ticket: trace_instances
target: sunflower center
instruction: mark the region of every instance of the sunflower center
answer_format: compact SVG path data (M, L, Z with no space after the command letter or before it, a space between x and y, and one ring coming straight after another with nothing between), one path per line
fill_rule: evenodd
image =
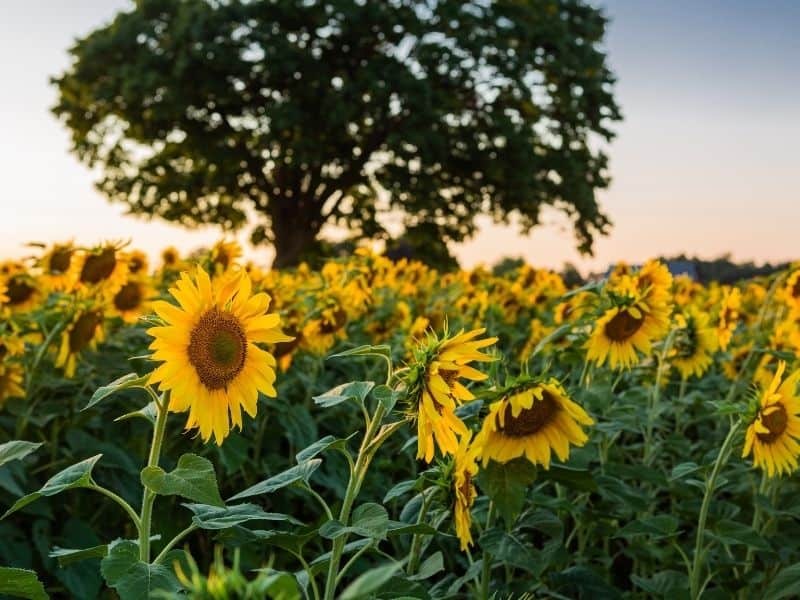
M53 251L49 260L50 273L57 274L61 274L66 272L70 265L71 258L73 251L69 248L58 248Z
M82 313L75 322L69 334L69 346L71 354L79 352L89 344L94 337L96 328L100 323L102 318L99 312L95 311Z
M438 373L442 378L448 387L448 388L452 388L458 376L458 370L439 369Z
M777 409L767 415L761 414L761 423L770 431L767 433L756 433L759 440L765 443L772 443L783 434L787 427L788 421L787 412L782 404L776 404Z
M644 318L637 318L630 314L626 309L617 313L605 326L605 334L613 341L618 342L626 340L633 336L640 328L644 322Z
M464 472L464 480L461 485L459 490L464 500L467 505L472 505L472 475L468 472Z
M80 281L84 283L95 284L108 278L114 270L116 263L116 252L114 248L109 247L104 249L98 254L92 254L87 257L81 270L80 277Z
M18 277L14 277L8 281L7 288L8 304L13 306L21 304L25 302L33 295L35 288L27 283L25 280Z
M512 437L524 437L535 433L539 431L549 423L560 409L558 402L555 399L548 391L544 390L541 400L534 400L531 408L522 410L518 416L514 417L510 403L505 408L503 433Z
M8 349L4 342L0 342L0 360L4 359L8 353Z
M115 308L122 311L135 309L141 304L142 298L142 291L140 286L134 282L127 282L115 296L113 301Z
M800 277L797 277L792 289L792 296L795 298L800 298Z
M130 272L135 274L139 272L144 266L144 262L142 258L137 256L133 256L130 260L128 264Z
M331 317L323 319L323 320L320 326L320 332L324 334L328 334L336 332L346 324L347 318L346 312L343 309L339 308L333 311Z
M171 251L165 251L162 255L163 262L167 265L174 265L177 261L177 254Z
M215 307L203 314L191 333L188 351L189 359L204 386L212 390L223 389L233 380L244 367L247 350L247 339L240 321L231 313L222 311Z
M681 330L674 343L674 347L678 358L688 359L694 356L699 346L698 333L693 322L690 322L685 329Z

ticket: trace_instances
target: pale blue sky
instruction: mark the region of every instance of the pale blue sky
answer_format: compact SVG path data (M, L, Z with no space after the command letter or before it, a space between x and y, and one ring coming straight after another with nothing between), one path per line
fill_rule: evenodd
M795 147L800 136L800 2L792 0L706 1L607 0L601 3L612 19L607 43L611 65L619 79L617 93L625 118L610 149L613 184L600 198L615 225L610 236L597 242L595 259L580 259L575 252L570 230L556 214L527 238L510 235L506 229L487 225L475 240L454 249L466 267L508 255L522 255L535 264L554 267L569 259L584 269L597 269L618 258L637 261L650 256L684 251L708 257L730 252L738 259L779 260L800 257L800 189L800 154ZM26 241L72 238L85 244L108 238L132 238L135 245L153 252L170 243L187 250L216 238L215 231L188 231L163 223L149 224L122 215L122 207L109 205L92 187L92 174L67 152L67 134L47 110L56 96L46 80L69 64L66 50L74 38L103 23L128 3L120 0L35 1L4 3L0 10L0 78L5 84L0 100L0 171L4 186L0 210L0 256L21 255ZM267 261L268 251L257 252Z

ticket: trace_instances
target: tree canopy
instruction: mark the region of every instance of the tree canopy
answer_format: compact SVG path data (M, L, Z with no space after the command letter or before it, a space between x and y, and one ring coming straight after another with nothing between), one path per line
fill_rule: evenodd
M355 237L387 238L384 215L392 215L409 232L424 230L446 242L463 240L476 232L475 216L486 213L499 222L515 217L524 233L539 222L542 206L554 206L570 215L580 250L590 252L594 237L610 225L597 203L595 191L608 185L604 143L613 137L610 126L621 117L612 92L613 80L602 45L607 19L583 0L391 0L376 2L361 0L138 0L133 8L74 43L72 66L53 80L60 94L53 112L68 126L76 156L101 173L97 186L111 201L125 203L133 214L156 216L190 226L212 222L228 229L251 226L253 242L274 242L277 266L293 264L309 251L326 223L347 227Z

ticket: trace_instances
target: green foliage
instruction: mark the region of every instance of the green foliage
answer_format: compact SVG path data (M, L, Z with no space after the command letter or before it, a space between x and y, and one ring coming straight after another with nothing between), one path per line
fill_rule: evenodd
M208 459L192 454L184 454L179 458L177 467L169 473L157 466L147 467L141 471L142 484L157 494L162 495L177 495L195 502L217 506L225 506L220 494L213 465Z
M609 222L597 206L595 191L607 185L607 156L593 140L612 138L609 126L621 117L611 92L614 81L602 47L607 19L584 0L462 2L458 0L373 2L347 0L230 2L146 0L76 42L71 51L74 63L54 81L60 95L53 112L70 128L74 152L89 166L100 168L99 189L113 201L126 204L133 213L156 216L187 225L213 223L230 230L257 216L252 241L275 243L278 265L291 264L319 249L316 239L324 223L344 224L357 237L387 237L379 217L391 211L403 216L407 240L422 260L435 257L443 265L450 257L443 242L464 240L475 232L475 215L484 212L501 221L515 215L523 232L538 224L542 207L550 205L566 211L573 220L580 249L590 251L595 234L604 232Z
M34 571L5 567L0 567L0 594L7 594L11 596L33 600L47 600L49 597Z
M135 542L128 540L116 540L110 544L108 554L101 562L101 569L102 575L108 585L116 590L122 600L149 600L157 591L176 592L182 588L170 567L156 564L147 564L139 559L139 548Z

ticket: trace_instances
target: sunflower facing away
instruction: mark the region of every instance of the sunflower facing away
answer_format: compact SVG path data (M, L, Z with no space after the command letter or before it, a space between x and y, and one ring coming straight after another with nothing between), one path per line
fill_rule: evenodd
M454 412L461 403L474 399L473 394L460 382L460 378L476 381L484 381L488 376L468 365L472 362L487 362L495 359L479 350L497 342L497 337L476 339L486 331L481 328L466 332L460 332L451 338L446 335L442 340L432 334L415 350L415 361L409 377L409 397L412 401L412 409L417 420L418 436L418 447L417 458L430 463L434 456L436 445L445 454L456 454L459 444L459 438L467 434L467 428Z
M594 421L581 407L570 399L559 382L554 379L548 381L518 388L491 405L478 437L478 442L482 447L482 459L484 467L491 459L502 464L524 455L531 462L549 469L552 451L562 462L569 458L570 445L583 446L589 438L580 425L593 425Z
M477 458L481 450L480 446L472 441L472 436L469 432L462 437L454 457L453 486L454 503L453 508L453 518L456 534L460 542L461 551L466 551L473 543L471 532L471 509L477 495L473 481L478 472Z
M275 358L255 344L284 342L293 339L280 332L278 314L266 314L271 298L265 293L253 294L250 278L242 271L233 272L212 282L206 271L199 266L193 278L185 271L170 292L180 306L163 301L153 303L154 309L166 325L149 328L148 332L154 339L151 345L153 359L162 363L151 373L150 382L158 384L161 391L171 391L169 410L176 412L188 412L186 429L198 428L203 441L208 441L213 435L217 444L222 444L232 425L242 428L242 409L251 416L255 416L259 391L275 397Z
M781 379L786 366L785 362L781 361L774 377L770 383L762 392L755 417L747 429L742 457L747 457L752 451L754 466L766 470L768 477L790 473L797 469L800 452L798 441L800 437L800 399L797 395L797 387L800 380L800 368L781 383Z

